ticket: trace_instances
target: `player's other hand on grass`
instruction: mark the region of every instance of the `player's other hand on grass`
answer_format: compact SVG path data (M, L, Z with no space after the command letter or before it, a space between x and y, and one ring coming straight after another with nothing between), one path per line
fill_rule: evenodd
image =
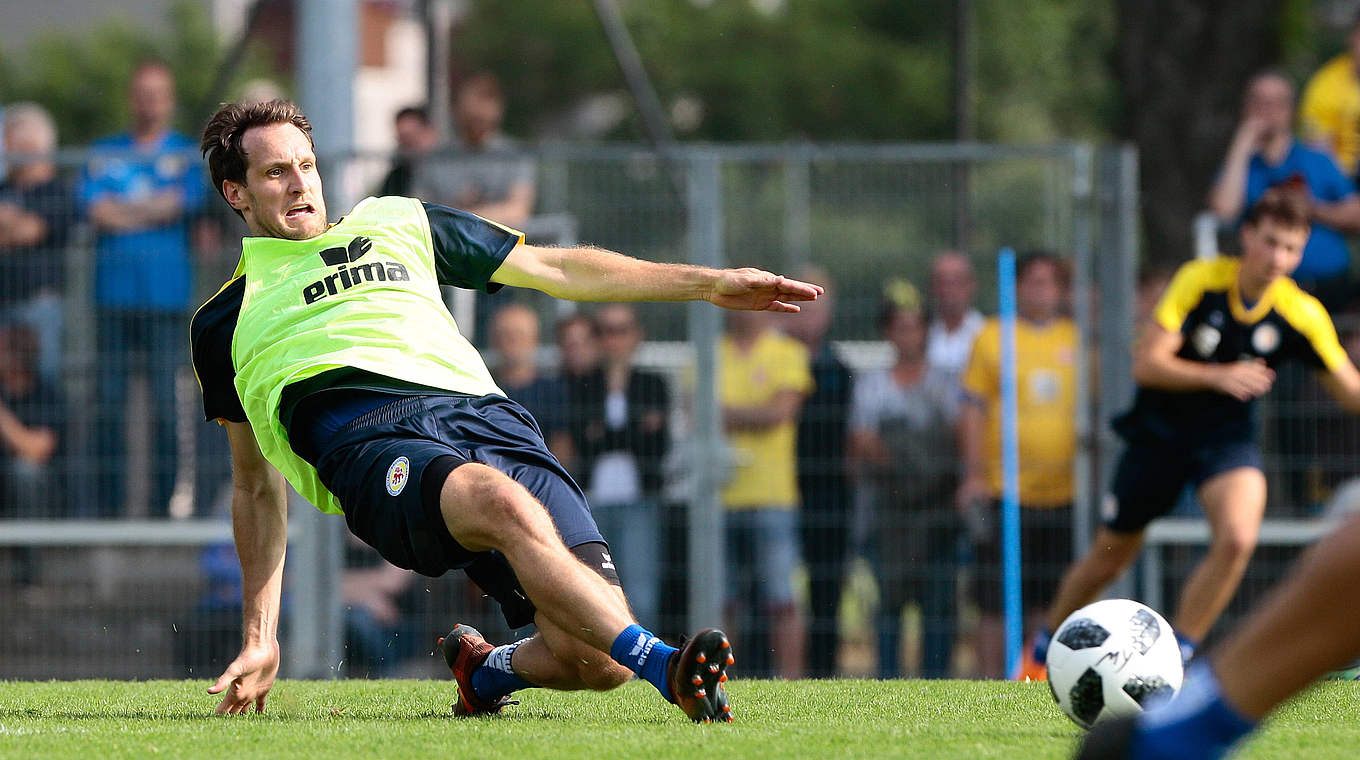
M216 714L239 714L247 712L253 702L256 712L264 712L267 695L273 684L278 671L280 655L277 640L268 643L246 646L220 677L215 684L208 689L209 694L225 693L221 702L216 709Z
M795 280L754 268L722 270L708 299L711 303L728 309L745 310L763 310L779 312L796 312L801 309L793 302L814 300L825 291L822 286Z
M1260 359L1243 360L1222 366L1217 385L1219 391L1240 401L1247 401L1263 395L1269 391L1275 379L1275 373Z

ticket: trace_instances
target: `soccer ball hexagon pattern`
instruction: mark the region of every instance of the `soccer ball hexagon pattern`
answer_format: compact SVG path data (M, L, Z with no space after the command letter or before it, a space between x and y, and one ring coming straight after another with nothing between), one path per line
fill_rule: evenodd
M1047 663L1049 684L1054 697L1065 714L1084 729L1103 720L1134 714L1156 701L1170 699L1180 688L1184 677L1180 649L1171 627L1158 613L1139 602L1123 599L1097 601L1072 613L1055 632L1048 650Z

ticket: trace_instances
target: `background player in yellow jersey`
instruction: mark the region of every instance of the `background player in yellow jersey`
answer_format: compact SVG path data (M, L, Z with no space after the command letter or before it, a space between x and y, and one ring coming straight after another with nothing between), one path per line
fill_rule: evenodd
M1180 268L1156 309L1137 350L1133 371L1138 389L1133 409L1115 420L1115 428L1128 444L1115 472L1104 524L1094 538L1088 554L1069 568L1048 611L1048 630L1054 630L1069 614L1093 600L1137 556L1147 524L1170 511L1186 484L1194 486L1213 533L1208 551L1184 585L1172 620L1187 660L1234 594L1256 543L1267 494L1260 453L1255 442L1255 399L1271 390L1275 365L1295 359L1318 369L1323 386L1350 412L1360 411L1360 376L1341 347L1327 311L1286 276L1298 263L1308 236L1307 201L1291 191L1272 189L1251 208L1241 230L1242 256L1189 262ZM1034 656L1042 661L1047 642L1038 643Z
M348 528L394 564L432 575L463 567L513 617L523 614L539 627L531 639L494 648L467 626L457 626L441 646L459 685L458 715L498 712L511 691L532 685L563 689L611 689L639 675L696 721L731 719L722 683L732 658L726 636L709 628L676 651L635 622L580 489L548 450L531 416L496 387L482 361L441 305L440 283L493 291L507 284L580 300L706 300L729 308L793 312L822 289L755 269L721 270L641 261L596 248L550 249L523 244L523 235L465 212L404 198L366 199L335 225L329 225L308 122L292 102L273 102L220 108L204 130L202 144L217 190L250 227L236 276L194 316L193 350L208 417L226 424L233 458L233 533L243 572L243 649L208 692L223 695L218 713L262 711L280 665L277 635L287 531L285 476L320 508L344 513Z
M1016 348L1020 461L1021 549L1024 565L1022 596L1034 611L1055 590L1060 571L1072 557L1071 522L1073 458L1075 451L1075 367L1077 332L1074 322L1063 314L1067 291L1066 271L1060 259L1046 252L1023 255L1017 267ZM1003 676L1003 645L999 503L1001 492L1000 324L995 318L988 320L976 339L962 382L964 398L960 427L964 477L959 494L960 507L970 510L978 560L975 578L976 600L982 612L978 637L979 667L985 677Z

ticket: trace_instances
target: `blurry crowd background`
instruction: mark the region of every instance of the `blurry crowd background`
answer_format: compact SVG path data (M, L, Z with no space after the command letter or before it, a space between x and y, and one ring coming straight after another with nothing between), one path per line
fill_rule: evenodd
M727 627L743 650L742 675L1002 676L998 526L1000 338L991 299L991 234L966 251L914 240L908 229L904 248L873 251L871 273L838 266L846 250L817 249L790 274L827 285L827 297L796 315L724 314L718 384L726 447L723 491ZM125 80L126 129L70 152L41 101L4 103L0 248L0 519L228 519L230 470L224 433L202 419L186 353L188 317L232 273L243 227L208 185L193 135L177 131L177 78L166 63L147 58ZM473 322L461 326L485 354L502 389L533 412L551 448L586 491L639 619L671 635L684 625L688 405L695 386L691 362L676 352L675 312L615 304L576 308L529 294L477 295ZM1360 226L1355 180L1360 127L1360 30L1350 26L1349 47L1310 78L1297 111L1291 76L1271 68L1249 79L1235 133L1203 202L1220 222L1225 253L1242 212L1269 186L1292 185L1314 200L1315 228L1297 278L1336 313L1348 351L1360 354L1351 248ZM370 159L366 193L408 194L470 210L556 242L572 242L541 213L543 190L584 196L603 244L628 250L629 227L674 224L665 195L641 212L607 205L605 172L580 171L568 179L503 132L507 94L497 75L468 70L456 79L447 116L419 103L397 110L391 124L396 153ZM1069 250L1023 250L1018 279L1018 375L1026 606L1043 605L1073 552L1082 335L1073 317ZM428 640L457 617L503 635L494 612L462 576L432 581L386 565L364 546L347 546L343 579L347 674L363 676L428 673ZM1360 426L1336 412L1308 379L1283 374L1268 410L1273 516L1313 517L1355 472ZM70 551L0 546L0 610L17 623L0 643L0 674L23 673L15 659L50 628L99 608L98 591L139 560L101 555L89 569ZM196 595L165 616L174 628L173 674L201 676L235 652L239 612L239 572L229 543L156 556L154 572L189 573ZM875 203L873 182L901 191L869 166L835 186L846 206ZM1165 253L1143 271L1137 296L1141 321L1171 274ZM906 182L907 191L948 196L946 171ZM767 264L744 259L742 219L731 219L730 264ZM71 577L91 573L92 598L70 591ZM105 604L115 614L138 616L136 599ZM258 83L241 97L268 99L283 91ZM625 166L622 172L656 180L655 164ZM1188 493L1182 514L1197 514Z

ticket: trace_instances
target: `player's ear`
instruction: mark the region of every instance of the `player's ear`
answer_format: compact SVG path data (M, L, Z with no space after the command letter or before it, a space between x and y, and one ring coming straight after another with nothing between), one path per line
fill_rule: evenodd
M248 207L245 185L225 178L222 182L222 194L231 207L239 211L243 211Z

